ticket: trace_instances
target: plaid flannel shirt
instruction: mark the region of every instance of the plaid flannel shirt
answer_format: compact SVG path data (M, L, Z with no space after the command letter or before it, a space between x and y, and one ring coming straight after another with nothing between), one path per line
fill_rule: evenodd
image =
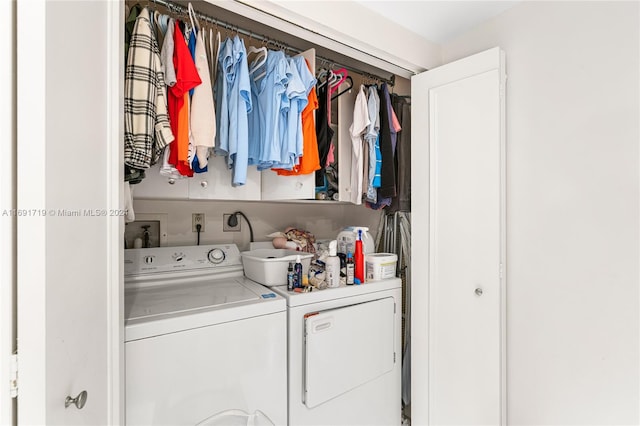
M157 161L164 147L174 139L167 113L166 88L160 58L160 53L149 18L149 10L145 7L137 18L130 43L125 74L124 131L124 146L125 164L132 167L141 169L148 168Z

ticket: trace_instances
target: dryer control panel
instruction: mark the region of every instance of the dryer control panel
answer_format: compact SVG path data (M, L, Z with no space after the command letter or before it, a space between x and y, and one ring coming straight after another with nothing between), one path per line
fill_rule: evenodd
M124 273L125 277L154 273L186 272L195 271L210 273L221 272L231 269L242 268L242 264L239 249L235 244L216 244L212 245L164 247L141 249L125 249L124 254Z

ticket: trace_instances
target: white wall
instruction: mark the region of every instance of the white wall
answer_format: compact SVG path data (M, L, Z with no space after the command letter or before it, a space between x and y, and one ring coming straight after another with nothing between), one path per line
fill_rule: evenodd
M442 46L444 63L499 45L507 54L507 170L508 406L508 424L549 425L581 424L639 424L639 250L638 246L639 226L639 8L637 2L524 2L476 29Z
M213 201L180 201L134 200L134 211L138 214L143 213L150 214L155 213L166 214L167 220L168 246L196 245L196 234L192 230L192 213L205 213L205 230L201 235L201 244L225 243L229 242L237 244L241 250L248 250L249 238L249 229L245 221L241 219L241 232L222 232L222 215L240 210L250 219L253 228L255 241L271 241L265 235L282 230L289 226L305 229L314 234L317 239L335 239L338 233L343 227L351 225L369 226L374 237L380 218L381 212L371 210L363 206L321 202L312 204L261 202Z
M252 6L300 25L314 32L329 35L343 44L381 58L395 57L394 63L413 71L420 71L440 65L440 46L431 42L355 1L347 0L332 2L313 0L298 1L284 0L270 0L268 1L253 2Z

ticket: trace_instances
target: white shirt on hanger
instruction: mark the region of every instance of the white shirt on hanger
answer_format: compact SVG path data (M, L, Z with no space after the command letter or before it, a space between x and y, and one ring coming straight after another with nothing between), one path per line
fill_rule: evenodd
M363 135L370 123L367 102L367 98L364 86L360 84L360 88L354 105L353 122L349 129L352 142L352 150L351 185L350 202L358 205L362 204L363 168Z
M202 82L201 84L195 87L191 101L191 113L190 117L191 133L196 150L198 161L200 168L206 167L208 162L207 160L210 148L214 147L216 128L215 109L209 69L208 59L206 53L203 31L198 31L197 35L195 53L195 64Z

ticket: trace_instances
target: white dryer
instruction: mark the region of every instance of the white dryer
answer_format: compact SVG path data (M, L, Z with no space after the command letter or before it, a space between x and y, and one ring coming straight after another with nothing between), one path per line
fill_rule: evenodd
M232 244L220 245L125 250L125 416L127 425L165 425L230 424L231 415L238 417L236 413L259 414L265 424L285 425L287 420L286 403L286 301L269 289L244 278L238 247Z
M271 288L286 298L288 310L288 424L292 426L313 425L346 425L388 426L401 424L401 279L391 279L381 281L304 293L288 292L285 286Z

